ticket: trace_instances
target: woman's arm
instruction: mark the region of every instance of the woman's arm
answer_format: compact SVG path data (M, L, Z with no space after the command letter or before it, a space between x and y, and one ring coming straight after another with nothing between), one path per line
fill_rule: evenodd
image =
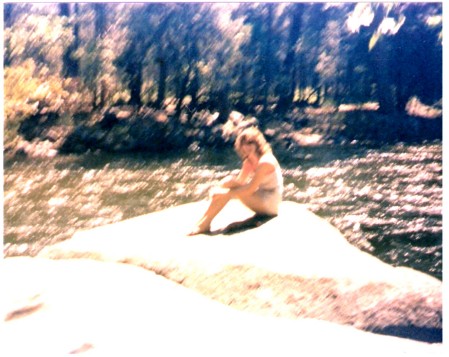
M241 170L240 171L236 179L237 183L241 185L242 185L246 183L250 175L254 170L252 166L248 160L247 159L243 161Z
M247 183L237 187L230 188L228 193L232 199L233 198L242 195L249 195L253 193L258 189L264 178L275 170L275 167L271 163L265 162L264 163L260 163L255 171L254 175L251 180Z
M253 171L251 164L246 160L243 161L242 167L238 175L232 175L228 176L221 180L219 185L212 187L209 192L210 196L221 195L229 195L229 189L239 187L247 184L248 179Z

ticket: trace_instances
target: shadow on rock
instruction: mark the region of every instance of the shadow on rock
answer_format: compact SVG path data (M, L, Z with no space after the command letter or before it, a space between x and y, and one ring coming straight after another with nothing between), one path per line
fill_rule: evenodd
M372 332L383 335L388 335L403 338L409 338L418 341L430 343L442 343L443 340L442 329L436 328L423 327L411 325L409 326L388 326L384 328L375 328Z
M269 221L276 216L262 215L255 215L251 217L242 221L234 222L221 229L214 231L209 233L209 235L231 235L243 232L252 229L257 228L261 226Z

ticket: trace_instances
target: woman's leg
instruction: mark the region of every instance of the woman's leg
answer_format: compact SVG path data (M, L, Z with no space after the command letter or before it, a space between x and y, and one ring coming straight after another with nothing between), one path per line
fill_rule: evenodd
M274 216L278 214L278 209L281 199L275 194L261 192L258 192L247 195L239 195L237 198L246 206L257 214L270 215ZM211 222L216 216L226 205L230 199L228 196L217 196L211 195L211 201L206 211L193 230L188 235L194 235L210 231ZM233 177L228 177L220 182L220 187L227 188L232 188L239 185Z
M214 196L211 200L210 204L206 211L202 217L198 222L193 230L188 234L191 235L199 234L210 230L211 222L216 216L225 206L229 202L229 198L226 196Z
M217 196L211 195L211 201L206 211L203 215L201 219L197 222L196 226L188 235L193 235L202 233L210 230L211 222L216 216L225 206L229 202L230 198L226 196ZM230 188L235 187L238 185L233 176L229 176L224 179L220 182L220 187L226 188Z

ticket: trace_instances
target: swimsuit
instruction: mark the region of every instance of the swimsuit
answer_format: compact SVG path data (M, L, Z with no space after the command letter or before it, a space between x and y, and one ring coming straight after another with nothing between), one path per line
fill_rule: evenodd
M282 173L280 167L276 165L275 171L269 174L261 184L257 190L254 194L261 198L263 200L266 211L270 214L277 215L278 211L278 207L282 199L283 189L283 180Z

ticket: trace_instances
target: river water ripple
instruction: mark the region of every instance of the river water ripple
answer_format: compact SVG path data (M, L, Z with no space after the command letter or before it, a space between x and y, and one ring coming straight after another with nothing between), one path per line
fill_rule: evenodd
M438 142L421 145L396 145L379 148L353 147L332 147L306 148L295 154L288 152L278 154L285 178L285 192L284 199L306 204L310 210L329 221L340 230L351 243L393 265L411 267L442 279L442 144ZM195 152L179 155L153 156L141 154L123 156L94 153L77 156L60 156L50 160L24 160L4 164L4 256L26 255L34 256L45 246L71 237L76 231L110 223L185 203L204 199L210 186L238 168L239 160L231 150L220 152Z

